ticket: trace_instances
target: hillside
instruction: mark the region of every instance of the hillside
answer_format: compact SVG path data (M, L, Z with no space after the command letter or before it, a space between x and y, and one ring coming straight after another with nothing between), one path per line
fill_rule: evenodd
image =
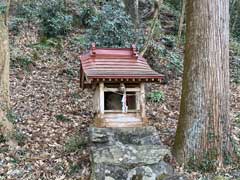
M80 89L79 84L79 76L80 66L79 55L85 51L85 43L82 39L88 32L84 27L76 25L72 29L68 34L57 38L50 38L42 40L39 34L39 26L31 22L26 22L16 25L17 31L10 27L10 35L11 67L10 74L11 96L11 105L12 109L8 113L8 117L15 125L18 130L16 134L14 135L18 143L17 149L10 149L2 139L0 145L0 179L53 179L57 180L74 179L88 179L90 174L89 147L87 136L89 127L93 121L93 91L90 89ZM166 77L166 81L161 84L149 84L145 87L149 95L153 92L160 92L165 97L155 102L154 99L147 98L147 115L150 121L150 125L155 126L158 130L162 141L165 145L172 146L173 144L178 119L181 93L182 73L182 63L184 48L183 44L177 45L176 40L175 26L177 19L175 12L170 6L164 6L161 10L160 18L159 22L161 25L160 33L155 36L154 47L157 46L166 52L157 57L154 55L155 49L149 48L145 55L148 60L150 65L157 71L163 73ZM239 82L240 60L234 49L231 53L231 60L230 64L231 70L231 113L233 133L233 140L239 154L240 142L240 86ZM178 166L175 161L171 161L176 170L192 179L206 179L208 174L197 172L187 172ZM218 172L222 175L234 179L240 178L239 167L233 164L224 172ZM10 19L10 24L16 20L14 7Z

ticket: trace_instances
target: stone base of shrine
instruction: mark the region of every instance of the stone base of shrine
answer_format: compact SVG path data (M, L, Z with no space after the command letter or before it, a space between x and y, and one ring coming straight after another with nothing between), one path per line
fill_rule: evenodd
M168 163L163 160L168 159L172 157L169 149L161 143L157 130L153 127L146 127L124 128L98 128L92 127L89 129L90 135L90 140L92 144L91 149L92 177L91 175L91 180L132 180L136 179L147 180L154 180L164 176L168 177L169 176L174 174L173 169Z

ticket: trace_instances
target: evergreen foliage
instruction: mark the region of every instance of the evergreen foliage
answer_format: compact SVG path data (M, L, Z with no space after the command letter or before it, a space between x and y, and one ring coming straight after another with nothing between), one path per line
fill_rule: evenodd
M232 37L236 39L240 42L240 2L237 0L238 1L231 0L230 3L230 23L231 33Z
M87 38L89 42L96 42L96 45L100 47L129 47L135 41L136 37L135 33L134 32L134 26L130 18L125 12L123 8L119 3L111 2L112 3L105 4L103 5L98 13L89 20L90 29L87 32Z
M74 152L80 151L85 147L87 146L88 138L86 137L81 136L77 135L73 136L66 142L65 147L65 151L69 153Z
M0 2L0 16L4 14L6 9L6 4L2 2Z
M55 37L61 35L65 35L71 30L72 26L72 16L68 14L67 15L66 9L65 9L63 0L50 0L52 1L47 1L41 5L39 14L41 27L43 35L49 37Z
M64 4L64 0L39 0L41 1L31 0L33 1L28 1L18 5L20 7L18 7L16 12L17 16L11 24L11 29L13 30L17 30L17 26L23 22L25 21L40 25L40 31L41 35L48 38L66 35L72 28L73 16L68 13Z
M164 93L162 91L158 91L156 92L152 92L148 94L148 99L152 102L154 102L159 103L164 101L165 99Z
M78 8L79 12L79 16L77 19L76 16L74 16L76 20L74 21L81 21L79 22L75 22L85 27L89 27L89 21L92 17L92 16L96 15L96 9L91 1L83 0L79 0Z

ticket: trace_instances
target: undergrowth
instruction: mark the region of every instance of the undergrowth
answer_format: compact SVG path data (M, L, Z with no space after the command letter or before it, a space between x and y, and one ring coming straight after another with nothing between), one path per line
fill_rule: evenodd
M156 92L152 92L147 95L147 98L152 102L160 103L164 101L165 99L164 93L162 91L158 91Z
M62 114L59 114L55 116L55 117L57 121L66 122L71 122L71 119L67 117Z
M65 146L65 151L68 153L77 152L81 151L87 146L88 142L88 138L85 136L75 135L71 137L70 137L66 143Z
M6 116L7 120L13 124L17 124L15 123L19 122L20 119L19 118L12 110L8 110L6 114Z
M17 129L16 130L12 132L11 138L16 141L18 145L23 146L25 144L27 137L26 136L21 130Z
M112 3L107 3L103 5L96 15L92 16L92 17L89 21L89 25L90 27L86 33L87 33L87 39L89 42L95 42L97 46L102 47L130 47L131 44L135 42L136 34L134 31L134 26L130 18L125 12L123 8L120 4L115 2L110 2Z
M187 164L186 168L190 170L191 171L199 171L203 173L212 172L216 171L217 169L217 160L216 162L217 156L217 151L216 149L212 149L205 153L203 157L200 159L196 159L198 158L191 157Z

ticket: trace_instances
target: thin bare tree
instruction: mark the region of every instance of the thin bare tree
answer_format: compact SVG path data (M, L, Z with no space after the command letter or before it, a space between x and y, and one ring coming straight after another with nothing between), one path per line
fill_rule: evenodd
M9 87L9 64L10 58L9 47L8 30L7 26L9 13L10 1L11 0L8 0L7 3L6 13L1 15L0 16L0 126L0 131L5 137L9 137L9 136L13 130L14 129L12 123L7 119L6 115L10 108ZM9 143L13 144L11 140L9 140Z

